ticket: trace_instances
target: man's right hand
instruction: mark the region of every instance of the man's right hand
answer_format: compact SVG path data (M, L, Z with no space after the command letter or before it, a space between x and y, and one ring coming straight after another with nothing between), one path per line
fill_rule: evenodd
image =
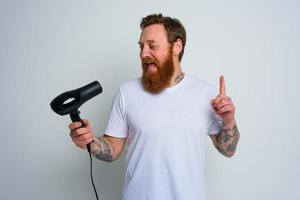
M79 147L83 149L85 149L87 144L91 143L94 139L94 134L92 130L90 122L86 119L82 120L83 124L83 128L81 122L76 122L69 124L70 134L71 137L73 142Z

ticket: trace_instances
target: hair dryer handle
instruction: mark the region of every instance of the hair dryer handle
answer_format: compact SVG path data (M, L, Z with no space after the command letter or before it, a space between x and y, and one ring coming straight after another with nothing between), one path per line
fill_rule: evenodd
M80 114L80 111L76 110L78 111L74 111L76 112L70 114L70 119L71 117L72 122L81 122L82 124L83 125L79 128L84 127L83 122L79 114ZM90 144L91 143L87 144L87 149L89 153L91 150Z

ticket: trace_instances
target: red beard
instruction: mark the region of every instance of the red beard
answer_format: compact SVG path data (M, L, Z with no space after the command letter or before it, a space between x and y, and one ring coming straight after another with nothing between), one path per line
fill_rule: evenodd
M170 85L171 79L173 76L175 71L174 66L172 54L172 48L171 46L168 55L166 59L163 63L160 63L157 59L153 58L147 58L142 60L142 66L143 70L142 83L144 89L149 92L154 94L158 94L159 93ZM148 69L148 65L145 63L150 63L148 62L154 63L156 68L156 72L149 72Z

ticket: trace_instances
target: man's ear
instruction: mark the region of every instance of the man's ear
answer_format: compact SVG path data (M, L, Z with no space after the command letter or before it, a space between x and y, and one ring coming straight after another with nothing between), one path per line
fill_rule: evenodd
M181 39L177 39L174 43L173 50L173 55L175 56L179 56L180 52L181 53L183 46Z

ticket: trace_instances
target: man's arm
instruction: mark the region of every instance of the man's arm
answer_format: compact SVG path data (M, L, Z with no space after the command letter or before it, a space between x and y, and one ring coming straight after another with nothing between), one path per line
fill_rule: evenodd
M214 145L219 152L223 155L227 157L231 157L234 155L240 135L238 129L236 125L236 123L232 124L234 125L223 125L219 133L214 135L210 135L211 138Z
M214 110L222 119L222 124L221 130L218 134L214 135L210 135L214 145L219 152L223 155L227 157L231 157L234 155L240 135L236 125L235 116L235 108L233 103L230 97L226 95L224 76L220 76L220 90L219 94L216 98L211 100L211 105Z
M125 144L126 138L118 138L109 136L105 134L103 136L99 137L94 137L94 141L91 144L91 152L94 156L100 160L108 162L111 162L117 159L121 154Z
M110 136L106 134L105 134L100 137L96 137L93 132L90 122L86 119L83 119L82 122L74 122L69 125L69 129L71 130L70 135L73 141L76 145L82 149L85 149L90 142L91 146L91 153L97 158L103 161L111 162L118 158L120 155L123 149L126 139L127 138L118 138Z

